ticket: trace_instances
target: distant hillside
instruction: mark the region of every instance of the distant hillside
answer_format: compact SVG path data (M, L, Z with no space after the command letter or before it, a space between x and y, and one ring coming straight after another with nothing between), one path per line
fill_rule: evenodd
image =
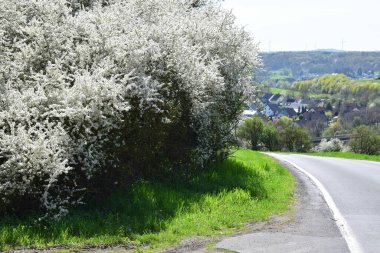
M366 99L370 98L370 96L372 101L380 96L380 81L372 79L352 80L343 74L339 74L335 75L325 75L309 80L301 81L297 81L292 84L290 88L293 90L305 92L311 92L334 95L337 94L341 95L346 98L350 95L356 96L366 95Z
M270 83L281 81L288 82L292 82L296 80L303 80L312 78L326 74L338 73L342 73L351 78L372 78L380 74L380 52L353 52L335 51L337 52L321 50L322 51L288 52L262 53L261 55L264 65L264 70L256 75L256 79L261 82Z

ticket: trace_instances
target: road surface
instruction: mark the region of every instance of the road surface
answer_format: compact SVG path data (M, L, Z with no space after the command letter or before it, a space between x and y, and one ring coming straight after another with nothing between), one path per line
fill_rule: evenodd
M368 161L298 155L270 154L289 168L297 178L298 184L303 184L304 190L300 190L300 207L294 223L275 231L266 231L228 238L218 243L217 247L238 252L350 252L354 253L366 252L371 253L380 252L380 163ZM301 173L299 169L303 169L309 176ZM310 174L317 183L310 178ZM331 213L338 214L338 218ZM330 207L326 206L326 200Z

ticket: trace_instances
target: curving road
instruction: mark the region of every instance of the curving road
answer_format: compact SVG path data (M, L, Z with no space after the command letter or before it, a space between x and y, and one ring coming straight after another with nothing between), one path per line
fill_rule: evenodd
M222 240L217 247L232 250L236 252L346 252L359 253L363 252L374 253L380 252L380 163L378 162L314 156L277 154L270 153L270 155L288 167L296 177L299 185L304 185L301 190L301 208L294 224L277 231L269 231L252 233L248 235L238 236Z
M345 220L350 232L351 239L355 240L359 249L355 250L370 253L380 252L380 163L376 162L336 158L308 156L302 155L288 155L270 154L280 161L286 161L291 162L312 175L320 182L331 197L336 207Z

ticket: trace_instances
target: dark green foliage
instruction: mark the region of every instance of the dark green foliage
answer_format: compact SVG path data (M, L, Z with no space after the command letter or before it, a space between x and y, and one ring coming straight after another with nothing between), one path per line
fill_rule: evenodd
M140 178L151 179L149 178L163 179L167 178L171 174L175 174L180 175L184 173L190 173L194 169L194 165L192 157L194 148L197 144L197 137L191 125L190 112L191 105L189 100L184 92L173 90L172 95L167 98L168 104L162 106L162 113L159 113L153 108L142 113L137 103L133 108L125 117L125 139L125 143L119 150L124 170L134 178ZM163 122L162 118L167 118L170 122Z
M309 134L307 130L301 127L296 127L295 134L295 149L293 149L297 152L308 152L312 147L311 139Z
M277 130L273 125L269 124L267 124L264 128L264 130L261 137L261 141L262 141L264 146L270 151L274 151L279 150L280 146L280 138L279 134Z
M376 132L372 130L367 126L362 125L362 126L357 127L352 131L351 138L349 145L353 152L371 155L375 155L380 153L380 137Z
M282 117L274 126L270 123L264 123L262 119L258 117L254 117L246 120L243 125L239 129L237 135L240 138L247 141L253 150L262 149L273 151L282 150L282 151L301 152L308 152L311 148L311 139L309 134L306 129L298 126L290 119L287 117Z
M302 128L295 124L292 120L287 117L281 117L279 121L277 122L276 126L279 132L281 149L284 151L299 152L305 152L310 150L311 146L311 141L310 136L306 129Z
M286 128L281 131L280 130L281 141L284 148L284 150L294 152L306 152L310 150L311 148L311 140L309 135L306 129L304 129L298 126L292 126Z
M263 120L259 117L254 117L249 119L245 120L244 124L238 129L238 134L237 132L238 137L244 139L249 142L251 149L256 150L258 150L258 146L260 142L262 133L263 133L264 125Z

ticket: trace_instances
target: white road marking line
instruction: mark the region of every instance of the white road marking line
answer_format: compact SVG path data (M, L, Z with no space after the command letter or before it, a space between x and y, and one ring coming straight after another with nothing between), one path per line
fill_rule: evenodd
M346 241L348 246L351 253L364 253L359 243L354 235L354 233L341 213L337 207L334 201L331 196L321 182L311 174L294 163L284 158L279 158L289 163L296 168L309 177L316 185L320 190L322 194L332 213L338 227L343 237Z

